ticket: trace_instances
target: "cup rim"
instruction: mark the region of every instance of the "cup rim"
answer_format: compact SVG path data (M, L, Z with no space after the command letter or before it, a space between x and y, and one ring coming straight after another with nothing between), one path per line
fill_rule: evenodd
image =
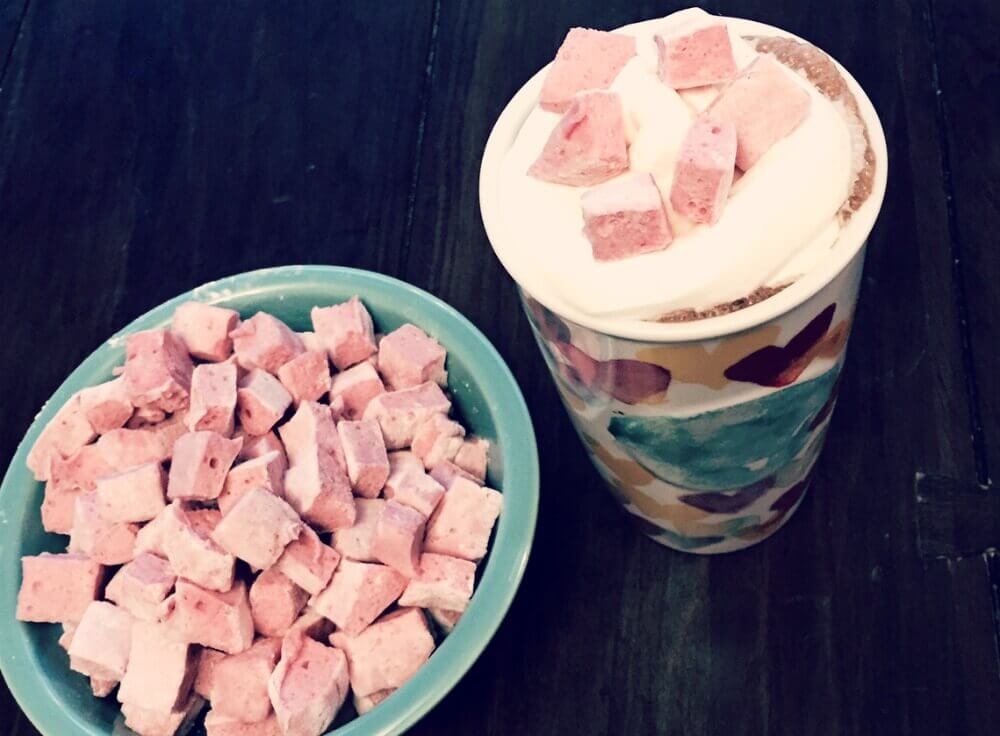
M828 53L855 97L868 130L869 142L875 154L876 167L871 194L840 234L838 243L825 268L814 268L778 293L756 304L728 314L696 320L670 323L589 315L560 299L544 286L544 279L528 268L520 268L513 258L505 259L495 244L504 239L506 226L497 195L503 160L529 114L535 107L543 81L551 62L538 71L515 94L501 112L487 140L480 169L479 186L480 211L486 233L495 254L516 284L531 297L558 315L574 323L601 333L627 339L655 342L684 342L717 338L749 330L773 320L805 303L839 276L863 248L880 212L887 184L888 152L881 122L868 96L851 74ZM797 35L764 23L735 17L717 16L738 25L740 34L777 35L809 43ZM615 31L627 31L662 21L658 18L622 26Z

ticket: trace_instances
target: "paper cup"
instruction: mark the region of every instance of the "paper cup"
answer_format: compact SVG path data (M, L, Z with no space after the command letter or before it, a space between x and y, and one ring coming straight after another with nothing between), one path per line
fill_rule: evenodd
M496 253L516 281L535 337L586 451L616 497L646 535L673 549L708 554L735 551L759 542L781 528L801 502L822 447L835 402L863 266L866 241L882 204L888 159L883 131L870 101L850 75L841 69L859 103L877 163L873 192L848 223L827 261L776 295L751 307L720 317L680 323L664 323L591 317L558 300L539 275L505 250L506 227L497 194L502 160L538 99L544 68L515 95L495 125L485 150L479 182L483 221ZM787 32L761 24L730 18L741 34L790 36Z

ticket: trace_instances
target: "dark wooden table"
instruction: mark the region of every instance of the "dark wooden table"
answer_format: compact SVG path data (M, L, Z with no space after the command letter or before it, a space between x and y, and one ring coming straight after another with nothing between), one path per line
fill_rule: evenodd
M871 239L861 302L834 426L812 490L798 514L775 538L749 551L714 559L669 552L633 532L582 453L518 307L513 285L490 252L478 213L477 182L481 151L493 121L517 86L550 58L569 25L609 28L678 8L674 2L340 0L336 2L118 2L90 0L0 0L0 389L0 462L5 466L37 409L70 370L108 335L150 307L201 282L248 269L290 263L347 264L399 276L441 296L469 316L495 343L519 379L535 418L544 473L540 519L531 565L509 616L468 677L412 732L420 734L995 734L1000 732L1000 671L998 667L1000 496L989 480L1000 464L1000 287L1000 8L995 0L738 1L711 3L711 10L775 23L817 42L854 72L882 114L892 166L885 208ZM37 733L0 686L0 735Z

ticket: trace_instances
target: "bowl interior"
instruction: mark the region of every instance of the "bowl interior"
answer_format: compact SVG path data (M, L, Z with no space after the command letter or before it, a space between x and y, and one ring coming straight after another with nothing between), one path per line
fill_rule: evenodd
M297 330L311 330L310 307L337 303L358 294L371 312L378 332L387 332L410 321L437 338L448 351L449 390L465 427L492 441L488 483L504 493L504 507L471 604L458 625L414 678L376 709L335 729L337 736L398 733L413 724L452 688L483 650L508 609L527 561L535 524L538 490L538 461L532 425L522 395L500 355L469 321L439 299L403 282L374 273L338 267L296 266L245 273L203 286L154 308L103 344L70 375L43 408L17 450L0 489L0 575L8 583L0 588L0 669L16 699L41 732L48 736L103 735L121 730L116 700L93 698L86 678L69 670L66 655L57 643L61 626L18 623L14 618L21 577L20 556L65 549L67 537L44 533L39 514L44 489L25 466L26 454L45 424L75 391L112 378L112 369L124 361L124 334L168 324L175 306L191 298L237 309L245 318L260 310L272 313Z

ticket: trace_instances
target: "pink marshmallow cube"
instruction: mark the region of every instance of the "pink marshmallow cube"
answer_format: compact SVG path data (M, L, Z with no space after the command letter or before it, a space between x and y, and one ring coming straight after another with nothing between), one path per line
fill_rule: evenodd
M676 90L712 85L730 81L737 75L737 69L729 34L725 23L719 23L688 32L680 28L677 34L658 34L654 37L658 52L658 75L662 82Z
M122 704L121 710L125 720L125 726L141 736L183 736L191 730L205 705L205 701L196 695L192 695L182 706L175 710L167 712L153 710L129 703Z
M200 364L193 371L191 385L190 407L185 417L185 424L190 431L204 430L211 431L229 437L234 431L234 413L237 401L237 367L234 363Z
M436 413L446 414L450 411L451 403L435 382L428 382L416 387L384 393L373 398L369 403L364 414L364 419L374 419L379 422L387 449L401 449L410 445L419 426Z
M350 681L347 660L342 651L324 645L300 634L293 634L283 639L280 660L270 677L268 690L282 733L286 736L317 736L325 732L347 697Z
M327 641L334 628L334 624L313 609L307 606L304 612L289 629L289 634L298 632L308 637L322 642Z
M283 495L283 480L285 469L284 455L276 450L266 454L233 466L227 475L222 492L218 498L219 508L223 515L227 515L237 501L251 489L262 489L280 497Z
M263 636L283 636L299 617L309 598L309 594L274 567L260 574L251 586L249 594L252 615L256 631Z
M466 609L473 592L474 580L476 569L475 563L462 559L444 555L426 553L421 556L419 574L411 579L399 600L399 604L402 608L411 606L461 612Z
M186 415L186 410L180 410L162 421L148 427L148 431L159 441L163 457L168 460L173 457L174 446L179 438L188 432L187 427L184 422Z
M325 346L333 363L340 371L365 360L376 351L373 323L370 315L356 295L346 302L325 308L314 307L311 312L312 323L316 334Z
M70 666L73 670L100 680L118 682L124 675L129 661L133 620L130 614L110 603L95 601L89 604L76 628L69 648Z
M428 522L424 546L424 551L478 561L485 556L491 531L501 511L503 499L501 493L464 479L456 479L443 497L434 514Z
M91 677L90 680L92 694L98 698L104 698L111 694L112 692L118 684L118 682L114 680L108 680Z
M465 471L481 484L485 481L488 465L490 443L486 439L478 437L469 437L455 455L454 464Z
M407 473L398 478L390 478L386 485L384 492L385 498L414 509L424 516L429 518L444 495L445 488L432 477L422 471Z
M95 444L108 468L119 471L153 462L163 462L171 457L174 440L151 429L129 429L124 428L113 430L101 436ZM181 425L181 429L187 430Z
M18 597L16 616L18 621L44 623L78 622L91 602L97 599L104 579L104 568L100 563L81 554L58 554L42 553L37 556L22 556L22 582Z
M254 722L246 722L239 719L225 716L213 709L206 714L204 721L206 736L283 736L281 729L276 716L272 714L262 721Z
M453 460L463 444L465 430L460 424L440 414L436 414L421 425L416 431L411 447L413 454L420 458L425 468L429 469L441 462L447 460Z
M111 522L144 522L153 519L166 507L165 496L166 474L159 463L154 462L138 466L120 473L100 478L96 481L96 490L99 512L102 517Z
M119 702L162 713L168 713L181 707L188 701L198 668L199 655L197 648L184 641L175 639L169 626L153 621L136 621L132 628L131 639L131 654L118 694Z
M795 81L792 72L770 57L761 55L743 71L719 96L706 112L711 119L721 123L731 123L735 126L737 139L736 166L745 173L776 143L791 134L808 115L811 104L810 94Z
M239 421L245 433L249 435L263 435L269 432L282 417L292 402L292 396L277 378L263 370L254 369L240 380L237 395L239 410Z
M184 499L207 501L216 499L222 491L226 477L241 447L242 439L231 440L214 431L197 431L183 435L175 442L167 486L167 495L171 500Z
M262 722L271 715L272 709L268 693L268 681L278 661L281 648L281 640L274 638L260 639L245 652L225 657L215 665L210 698L213 711L225 716L251 723Z
M111 522L102 516L97 492L84 492L77 496L74 508L73 526L70 533L69 551L82 553L102 564L111 566L123 564L134 558L134 546L139 527L135 524L129 523Z
M321 531L330 531L351 526L356 518L355 502L345 470L331 455L319 455L315 462L294 465L286 472L284 481L286 498L295 510L307 521Z
M284 446L273 431L258 435L245 434L242 430L238 430L233 438L243 436L244 443L237 457L241 461L251 460L276 451L280 457L283 466L287 468L287 458Z
M66 622L61 624L62 632L58 640L58 644L68 653L77 624L73 622Z
M302 402L290 420L281 426L278 431L291 466L312 462L317 454L334 456L340 452L340 439L329 408L317 402Z
M453 482L458 478L463 478L467 480L481 484L476 477L452 462L445 461L432 468L429 474L435 480L446 490L450 488Z
M313 331L306 331L297 333L302 341L304 346L307 351L318 351L326 353L326 348L325 344L319 336Z
M378 343L378 371L395 390L415 387L428 381L433 381L442 386L446 385L447 375L445 368L446 352L440 344L416 326L407 323L387 335Z
M103 455L96 445L86 445L68 458L53 458L50 468L51 476L45 487L45 494L41 507L41 514L44 529L49 532L64 534L69 534L72 528L76 497L83 491L92 491L96 489L97 478L111 474L115 471L104 459Z
M92 441L96 435L82 405L80 395L76 394L67 401L45 427L32 447L27 458L27 465L37 480L49 480L51 472L51 464L53 460L70 456Z
M588 91L577 96L551 133L539 157L530 167L528 173L538 179L559 184L578 186L592 186L606 181L628 170L629 162L622 104L618 93L602 91Z
M395 500L388 500L377 522L373 542L373 553L377 560L395 569L409 578L415 577L419 572L419 566L424 534L427 518L418 511Z
M563 113L570 105L573 97L582 90L595 89L607 89L621 70L636 53L636 41L632 36L577 27L570 30L559 49L543 83L539 104L543 109Z
M359 696L355 694L353 697L355 708L360 716L370 711L395 691L395 689L380 690L367 696Z
M370 362L364 361L334 376L332 380L330 391L331 404L338 397L342 399L344 405L343 416L348 419L353 419L363 416L364 411L371 399L380 394L385 392L385 387L374 366Z
M331 416L335 423L346 417L346 409L343 397L339 396L331 396L329 407Z
M232 339L237 362L246 370L259 369L275 374L285 364L306 350L298 335L283 322L275 317L264 312L258 312L251 318L245 321L228 334Z
M237 580L228 591L223 593L203 588L183 578L178 578L174 594L163 603L161 620L170 627L170 635L175 639L199 644L231 654L242 652L251 646L254 636L254 625L246 585L242 580Z
M95 490L97 479L113 473L115 469L105 458L104 454L96 443L82 447L73 454L65 458L54 458L51 465L51 476L49 480L55 485L68 486L87 491Z
M173 502L154 523L158 523L157 532L160 539L152 540L158 543L175 573L179 576L216 591L228 591L233 585L236 558L222 549L211 538L212 531L206 523L211 517L207 514L200 514L180 502ZM212 511L212 515L219 516L219 511Z
M276 564L276 568L300 587L312 595L320 593L327 585L340 560L340 553L322 542L316 532L306 525L298 539L289 544Z
M228 335L239 324L239 314L233 310L192 301L181 305L175 310L172 321L171 330L185 346L191 355L204 361L221 362L229 358L232 352L232 341Z
M43 528L49 533L69 534L72 528L76 499L82 492L80 488L74 486L55 484L51 480L46 483L41 510Z
M148 621L158 620L160 606L172 590L176 581L176 576L166 560L151 553L143 553L122 567L113 577L106 587L105 597L127 611L136 619Z
M185 345L165 329L141 331L128 336L126 342L126 360L123 374L130 401L137 407L151 407L170 414L187 405L193 366Z
M187 518L193 530L203 538L209 538L222 519L222 515L220 511L214 508L208 507L199 507L188 505L186 513Z
M409 450L399 450L388 453L388 458L390 466L390 478L401 478L406 475L417 472L424 472L424 466L422 460Z
M642 173L620 180L607 183L589 190L582 195L581 202L585 224L584 233L591 244L593 256L597 261L613 261L662 250L672 242L673 236L658 188L650 174Z
M227 552L246 562L255 570L267 570L278 561L288 544L298 538L304 526L299 516L291 506L279 497L263 489L254 488L243 494L211 533L212 540Z
M723 213L733 181L737 148L736 128L732 123L716 121L702 117L693 123L684 140L676 163L674 177L670 195L670 202L675 211L695 222L711 224L716 223Z
M406 586L407 579L397 571L384 565L363 563L344 559L336 570L328 587L310 602L311 607L336 624L338 628L353 636L361 632L398 598Z
M306 351L283 365L277 372L277 376L292 397L294 406L298 406L301 401L317 401L330 390L331 382L329 364L326 351Z
M150 553L160 557L166 557L163 544L165 528L171 523L168 519L168 512L166 508L161 514L141 527L137 534L133 551L136 557L146 553Z
M338 530L333 535L333 548L346 559L364 562L376 562L373 551L374 538L377 522L386 504L385 499L370 499L358 498L356 502L357 513L355 522L351 527Z
M79 391L81 406L94 432L99 435L124 426L131 416L134 408L129 397L128 390L123 377L119 377L110 381Z
M434 648L434 641L421 610L416 608L401 608L383 617L356 636L346 631L337 631L330 637L331 643L344 651L348 659L352 689L357 696L363 697L379 691L400 687L408 681L428 659Z
M444 634L449 634L455 627L462 616L462 612L445 610L431 607L426 609L431 618Z
M389 474L389 465L385 445L379 425L375 420L363 420L359 421L342 421L337 425L349 478L353 489L358 495L368 498L377 497L382 489Z
M145 429L164 421L169 414L156 406L148 405L136 407L131 418L127 421L125 426L129 429Z
M338 456L342 454L339 436L329 408L315 402L302 402L297 413L278 430L286 448L291 465L285 476L285 497L302 517L321 530L328 530L349 527L354 523L356 513L353 496L346 470Z
M201 648L199 655L193 687L194 692L205 699L209 699L214 681L215 670L219 662L228 656L223 652L208 648Z

